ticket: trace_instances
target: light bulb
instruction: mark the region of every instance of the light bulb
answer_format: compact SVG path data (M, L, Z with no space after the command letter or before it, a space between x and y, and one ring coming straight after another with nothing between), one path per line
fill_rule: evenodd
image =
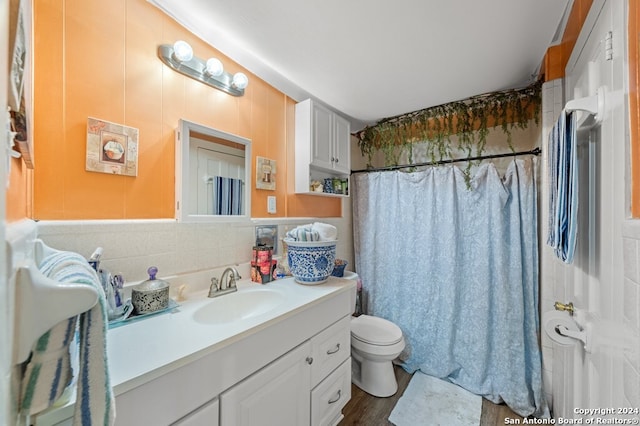
M233 74L233 76L232 85L236 88L241 90L247 87L248 83L248 79L246 75L240 72Z
M173 47L174 49L174 56L178 61L183 62L190 61L193 57L193 51L190 45L184 41L180 40L175 42Z
M221 61L215 58L209 58L206 63L205 72L210 75L216 77L218 77L222 75L224 70Z

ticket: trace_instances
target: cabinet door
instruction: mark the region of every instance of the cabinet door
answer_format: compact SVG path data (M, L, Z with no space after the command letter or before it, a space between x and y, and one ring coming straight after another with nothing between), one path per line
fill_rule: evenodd
M312 147L312 153L311 164L326 169L332 169L333 165L333 161L332 145L334 136L332 112L322 106L316 104L312 104L312 137L311 141Z
M341 412L344 407L351 397L351 358L348 358L313 390L311 394L312 405L311 410L311 426L333 426L341 417Z
M260 425L301 426L310 424L310 361L310 343L307 341L222 394L220 400L221 426L251 426Z
M334 115L334 132L335 130L334 139L333 154L334 160L333 165L335 170L341 173L350 174L350 153L351 149L350 140L350 125L349 121L338 115Z

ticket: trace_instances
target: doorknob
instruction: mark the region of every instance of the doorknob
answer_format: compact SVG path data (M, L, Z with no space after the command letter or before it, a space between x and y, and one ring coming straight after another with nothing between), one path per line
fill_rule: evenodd
M554 306L555 310L562 311L566 311L572 316L574 315L575 311L575 309L573 303L571 302L565 304L558 301L557 300L554 304Z

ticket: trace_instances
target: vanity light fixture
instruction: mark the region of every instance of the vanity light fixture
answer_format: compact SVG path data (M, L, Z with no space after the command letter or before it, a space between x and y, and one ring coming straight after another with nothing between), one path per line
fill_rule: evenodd
M173 46L174 51L173 52L173 57L179 62L185 62L190 61L193 57L193 51L190 45L184 41L180 40L175 42Z
M225 92L234 96L244 96L244 90L248 84L248 79L246 75L240 72L233 74L224 71L223 65L220 60L213 58L204 61L193 55L193 51L190 45L184 41L180 40L171 45L167 44L160 45L158 48L158 55L162 62L174 70L184 75Z

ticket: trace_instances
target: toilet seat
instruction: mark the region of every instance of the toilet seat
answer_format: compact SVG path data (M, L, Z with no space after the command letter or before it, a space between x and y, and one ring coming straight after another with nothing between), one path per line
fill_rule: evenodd
M402 330L397 325L385 319L367 315L361 315L351 320L351 334L352 338L369 345L382 346L389 346L394 345L403 340Z

